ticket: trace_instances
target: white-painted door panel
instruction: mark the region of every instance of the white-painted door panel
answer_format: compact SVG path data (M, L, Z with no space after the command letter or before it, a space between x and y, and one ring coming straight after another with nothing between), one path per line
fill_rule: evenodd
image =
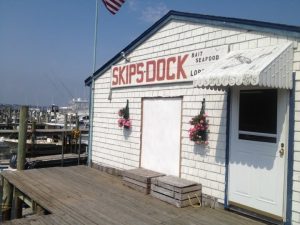
M153 99L144 99L143 104L143 117L142 140L141 166L144 168L171 175L179 176L180 158L181 112L182 98L155 98Z
M284 214L285 178L285 166L287 154L287 143L286 139L287 125L287 112L288 92L284 90L278 90L277 101L277 126L276 143L265 142L239 139L239 119L240 89L234 89L232 95L231 115L230 144L229 172L228 189L228 198L229 202L237 203L244 206L283 218ZM285 154L280 156L281 143L284 143ZM260 116L259 114L254 116Z

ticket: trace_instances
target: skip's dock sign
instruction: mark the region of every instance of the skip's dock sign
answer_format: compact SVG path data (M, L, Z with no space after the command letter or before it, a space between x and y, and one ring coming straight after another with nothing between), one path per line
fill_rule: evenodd
M150 59L138 62L131 63L113 66L111 70L112 75L111 88L131 86L146 85L189 81L194 76L201 76L201 72L211 64L215 63L227 53L227 45L222 47L220 47L197 50L176 55L166 56L166 57Z

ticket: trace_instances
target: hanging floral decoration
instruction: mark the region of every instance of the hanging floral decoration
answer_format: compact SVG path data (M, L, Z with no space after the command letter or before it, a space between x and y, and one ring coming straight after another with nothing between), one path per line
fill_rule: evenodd
M197 144L203 144L207 145L208 143L208 137L209 129L208 131L209 124L209 120L206 118L208 117L206 113L205 112L205 97L202 102L202 106L201 109L200 114L194 117L190 120L190 124L194 126L193 127L189 129L189 136L190 140L195 142Z
M129 117L129 102L127 99L126 107L119 110L118 115L121 117L118 119L118 123L119 127L124 127L126 129L130 129L132 125L131 122L130 118Z

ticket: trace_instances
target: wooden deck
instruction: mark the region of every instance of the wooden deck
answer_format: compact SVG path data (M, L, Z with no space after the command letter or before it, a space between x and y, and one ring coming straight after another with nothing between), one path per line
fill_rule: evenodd
M14 220L4 223L5 225L12 224L37 224L49 225L57 224L61 225L65 224L74 225L78 224L121 225L182 225L258 225L262 223L238 215L224 210L216 210L208 208L195 208L189 207L180 209L147 195L145 195L122 185L121 179L93 169L83 166L76 166L72 167L59 167L11 172L3 172L1 175L22 192L52 214L39 216L35 215L29 218Z

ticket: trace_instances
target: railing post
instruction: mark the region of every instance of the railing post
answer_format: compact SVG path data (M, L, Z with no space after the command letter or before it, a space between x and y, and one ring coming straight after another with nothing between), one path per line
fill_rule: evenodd
M81 147L81 140L82 142L81 131L79 134L79 144L78 157L78 165L80 165L80 161Z
M76 133L75 138L75 154L77 151L78 155L78 164L79 166L80 154L80 149L78 149L78 138L77 133ZM76 132L78 132L79 132L79 118L77 112L76 114Z
M62 137L62 156L61 165L63 168L64 164L64 157L65 145L67 144L66 142L66 138L67 122L68 116L66 113L64 116L64 131Z

